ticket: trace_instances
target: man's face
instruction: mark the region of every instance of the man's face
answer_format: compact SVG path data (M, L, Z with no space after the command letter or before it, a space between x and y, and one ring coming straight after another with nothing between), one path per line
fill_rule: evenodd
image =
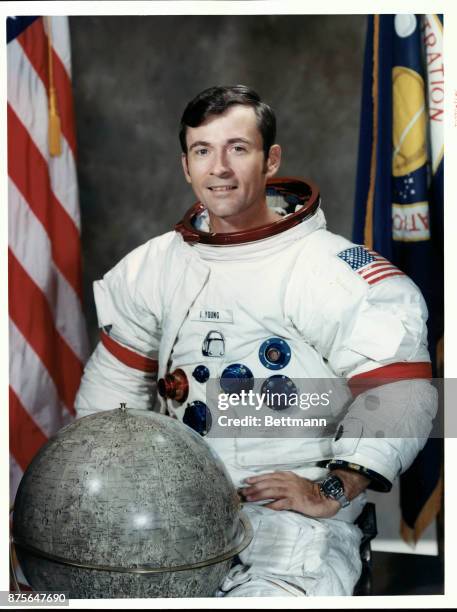
M188 126L186 135L188 154L181 156L186 179L191 185L198 199L208 210L212 227L222 220L239 226L252 226L252 219L256 217L261 219L266 210L265 187L267 179L274 175L279 167L280 159L280 145L273 145L265 161L262 136L258 128L255 112L251 106L233 105L222 114L209 116L202 125L194 128Z

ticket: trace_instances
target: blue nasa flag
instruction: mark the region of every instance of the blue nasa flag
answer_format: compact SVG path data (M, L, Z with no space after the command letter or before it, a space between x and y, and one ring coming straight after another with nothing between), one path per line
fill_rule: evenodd
M354 241L380 253L411 278L421 289L429 309L428 338L434 377L443 375L443 166L444 81L442 46L443 24L441 15L369 15L364 61L361 118L353 237ZM411 467L401 478L402 537L409 542L415 542L440 511L442 492L442 440L430 439Z

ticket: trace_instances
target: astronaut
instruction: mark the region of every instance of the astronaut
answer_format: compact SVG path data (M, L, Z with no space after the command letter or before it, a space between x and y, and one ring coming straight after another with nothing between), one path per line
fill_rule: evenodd
M359 548L361 532L353 523L365 504L366 487L388 492L394 479L408 467L425 443L436 409L427 344L425 301L412 281L380 255L327 231L317 188L311 182L288 178L274 178L281 164L281 147L275 143L275 114L250 88L241 85L206 89L187 105L182 118L180 136L184 175L199 200L172 231L151 240L130 253L93 286L102 338L86 367L76 404L78 416L118 407L121 401L134 408L162 411L198 431L223 461L242 498L255 535L221 586L217 596L351 595L360 572ZM210 387L232 394L239 384L245 390L298 390L304 381L314 381L322 388L343 383L345 391L330 411L337 425L330 436L319 430L310 435L275 435L212 435L217 426L217 409ZM280 414L278 405L265 403L263 411Z

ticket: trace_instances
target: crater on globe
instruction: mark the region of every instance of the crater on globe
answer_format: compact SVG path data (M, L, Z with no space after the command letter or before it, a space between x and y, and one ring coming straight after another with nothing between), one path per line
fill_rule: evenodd
M13 543L23 572L34 591L64 591L72 598L212 597L229 570L234 556L248 545L252 537L251 525L242 512L239 497L221 461L197 433L174 419L153 412L128 409L124 407L87 416L65 427L41 449L25 472L16 495L13 517Z

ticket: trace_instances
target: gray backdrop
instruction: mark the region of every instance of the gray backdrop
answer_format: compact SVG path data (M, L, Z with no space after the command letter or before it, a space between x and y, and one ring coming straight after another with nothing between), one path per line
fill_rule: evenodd
M97 339L96 320L91 285L129 251L150 238L171 229L195 199L182 174L177 133L179 120L187 101L208 86L242 83L252 87L276 110L278 122L278 140L283 146L283 165L279 174L313 179L320 188L329 229L349 237L351 233L357 157L362 65L367 17L360 15L276 16L229 16L72 17L70 21L72 44L73 77L78 146L78 165L82 224L85 306L92 347Z

